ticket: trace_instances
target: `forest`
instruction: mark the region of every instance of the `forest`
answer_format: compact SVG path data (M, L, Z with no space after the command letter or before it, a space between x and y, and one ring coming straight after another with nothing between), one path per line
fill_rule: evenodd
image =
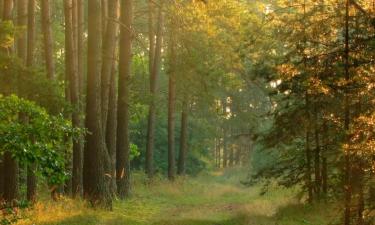
M0 225L328 225L375 225L375 0L0 0Z

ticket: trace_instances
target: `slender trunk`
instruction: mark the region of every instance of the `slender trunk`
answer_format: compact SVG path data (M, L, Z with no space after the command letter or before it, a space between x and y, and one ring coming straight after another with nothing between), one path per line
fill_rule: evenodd
M156 109L156 105L155 101L157 96L158 88L158 80L160 71L161 55L161 51L163 40L162 27L163 29L163 22L162 9L159 9L158 24L156 43L154 45L154 32L152 26L152 21L150 21L150 45L149 61L150 71L150 88L151 100L149 108L148 121L147 135L146 154L146 172L151 179L154 173L153 162L154 140L155 131ZM150 5L151 15L152 19L152 8Z
M188 116L189 112L188 101L186 97L184 98L181 116L181 125L180 144L180 149L178 163L178 173L179 175L183 175L185 174L186 166L186 157L188 150Z
M227 143L227 129L224 123L223 128L223 168L226 168L227 166L228 160ZM223 113L225 118L227 115L227 111L226 113L227 108L227 104L226 99L223 99L222 103L223 105Z
M117 164L116 165L117 190L120 198L128 197L130 193L130 154L129 131L129 86L131 69L132 51L132 25L133 17L132 0L121 0L120 17L121 24L120 35L120 47L119 51L120 55L119 71L118 88L118 110L117 114L118 122L117 126L116 155Z
M111 72L110 90L109 95L109 106L107 122L106 129L106 143L111 160L111 191L114 196L117 192L116 177L116 146L117 124L117 92L116 81L117 75L116 64L114 60Z
M72 117L72 125L77 128L81 126L80 116L79 114L80 110L79 97L79 87L78 85L79 81L77 71L77 62L74 35L73 16L75 10L72 0L64 0L65 24L65 59L66 75L69 79L70 101L73 108ZM82 191L82 145L81 141L77 140L73 140L73 157L71 189L73 196L81 195Z
M175 178L175 172L176 174L175 167L175 115L176 93L176 42L174 33L175 31L174 23L171 26L170 42L169 51L170 51L169 56L169 81L168 104L168 177L172 182Z
M34 62L35 52L35 10L36 4L35 0L29 0L28 3L27 34L27 55L26 62L28 67L32 67ZM36 199L37 177L36 179L35 171L36 165L29 165L27 169L27 198L30 202L34 202Z
M80 98L81 98L81 107L83 110L84 106L84 102L83 95L82 95L85 91L85 81L84 64L85 66L84 59L84 49L85 51L84 42L84 0L76 0L77 2L77 61L78 66L77 71L79 79L79 89L81 94Z
M5 152L3 156L3 160L4 168L3 166L4 186L4 200L8 203L10 203L17 198L18 192L18 174L19 176L18 167L18 162L12 158L12 154L9 152ZM12 0L4 0L3 19L5 21L12 21L13 2ZM11 48L7 50L10 54L13 50L13 48Z
M324 150L321 155L322 155L322 173L321 171L322 177L322 190L325 197L327 196L328 190L328 168L327 157L326 155L328 154L329 136L329 132L328 128L327 123L328 122L324 121L323 126L323 130L324 134L323 139Z
M4 0L0 0L0 15L2 16L3 15L4 7Z
M110 180L106 174L110 174L110 161L105 144L105 137L102 131L101 112L100 80L101 60L101 4L100 0L90 0L88 3L88 17L90 18L88 21L88 43L87 72L87 93L86 116L86 128L89 132L86 136L86 143L84 151L83 178L83 187L84 197L94 206L110 209L112 208L112 196L110 192Z
M102 83L101 84L102 115L103 130L106 131L107 120L109 107L109 99L111 82L112 68L115 60L116 38L117 40L118 24L117 22L118 18L118 14L119 4L118 0L107 0L108 5L107 10L108 15L108 19L104 20L104 24L107 20L106 30L104 38L103 47L103 60L101 74Z
M311 158L310 139L310 127L311 126L307 125L306 130L306 140L305 144L306 160L306 186L308 190L308 202L311 203L313 202L313 188L311 174L312 174L311 163ZM309 113L310 104L308 91L306 91L305 94L306 108L306 112L307 122L309 125L310 121L310 111Z
M346 150L345 155L344 182L345 203L344 218L344 225L351 225L351 204L352 196L351 173L351 153L350 148ZM344 55L345 79L348 83L350 79L349 70L349 56L350 52L349 45L349 12L350 0L346 0L345 11L345 38ZM344 108L344 131L347 133L349 132L350 120L349 98L348 87L345 91ZM349 138L347 134L344 141L348 143Z
M316 110L314 114L315 120L315 125L314 129L315 133L315 143L314 160L315 178L315 191L318 197L320 195L321 189L321 165L320 158L321 160L320 147L320 140L318 122L318 118Z
M50 9L51 5L50 0L41 0L41 24L43 36L44 56L44 57L46 64L47 77L50 79L55 79L54 70L55 72L55 67L53 57L53 42L52 29L51 14Z
M23 30L22 34L19 35L17 39L17 55L24 63L26 62L27 50L27 29L26 31L27 23L27 0L18 0L17 5L17 26L18 26L26 30Z

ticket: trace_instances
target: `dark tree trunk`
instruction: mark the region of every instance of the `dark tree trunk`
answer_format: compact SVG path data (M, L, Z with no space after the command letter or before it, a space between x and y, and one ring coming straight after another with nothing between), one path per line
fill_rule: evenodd
M321 160L320 146L320 142L319 129L317 112L314 113L315 121L315 145L314 158L315 186L315 191L318 197L320 195L321 189L321 165L320 158Z
M17 55L24 63L26 62L27 50L27 29L26 31L27 23L27 10L28 6L27 4L27 0L18 0L17 5L17 26L18 26L24 29L22 33L18 36L17 41Z
M18 196L18 192L19 186L18 182L19 170L18 162L14 159L12 158L12 154L9 152L5 152L4 155L4 172L5 170L4 177L4 199L7 203L11 204L14 200L17 200Z
M86 143L84 153L83 176L83 187L84 197L94 206L105 208L112 208L112 196L110 192L110 180L106 174L110 174L110 160L105 145L105 137L102 131L101 112L100 80L101 60L101 4L100 0L90 0L88 3L88 17L90 18L88 21L88 41L87 74L88 78L87 91L86 118L86 128L89 132L86 136Z
M50 9L51 5L50 0L41 0L41 24L43 36L44 56L44 57L46 64L47 77L50 79L55 79L54 70L55 72L55 67L53 57L53 38L52 33L51 14Z
M308 190L308 202L311 203L313 202L313 188L312 179L311 174L312 176L311 161L311 154L310 131L310 126L311 125L307 125L306 130L305 150L306 158L306 182L306 186ZM306 113L307 123L309 124L310 122L310 109L309 111L310 106L309 95L307 90L305 93L306 109Z
M112 68L115 60L116 38L117 40L118 24L117 22L118 18L118 14L119 4L118 0L107 0L108 6L107 8L108 18L102 22L104 23L107 22L105 34L103 44L103 61L101 73L102 82L101 85L102 112L102 119L104 132L106 129L107 121L109 106L109 102L110 88L111 82Z
M5 152L3 156L4 170L3 169L4 177L4 198L7 203L10 203L18 197L18 177L19 173L18 162L12 158L12 154L9 152ZM3 20L6 21L12 20L13 2L13 0L4 0ZM8 49L8 53L9 52L13 51L12 47L11 49Z
M345 150L345 160L344 165L345 163L344 174L344 187L345 199L344 220L344 225L351 225L351 206L352 196L351 173L351 153L350 148ZM346 82L348 83L350 79L349 69L349 56L350 52L349 43L349 14L350 0L346 0L345 9L345 39L344 58L343 56L344 61L345 77ZM349 132L350 120L350 114L349 97L348 88L346 88L344 100L344 130L347 134ZM349 137L345 137L345 142L349 142Z
M156 44L154 44L154 33L152 17L153 11L152 3L149 3L150 10L149 25L150 32L149 36L150 40L149 64L150 70L150 91L151 99L149 108L148 119L147 137L146 152L146 163L145 168L149 178L152 178L154 173L153 160L155 128L156 112L156 106L155 101L157 97L158 87L158 81L160 70L161 56L161 52L163 40L162 27L163 29L163 23L162 8L159 9L158 24Z
M116 155L116 169L117 191L120 198L128 197L130 193L130 154L129 131L129 87L131 68L132 50L131 52L132 44L132 23L133 17L132 0L121 0L120 19L121 23L120 36L120 47L119 51L120 55L118 89L118 112L117 116L118 122L117 126Z
M116 83L117 75L116 64L114 61L113 64L111 74L110 88L109 97L109 107L107 120L106 131L106 143L111 160L111 191L114 196L117 192L116 177L116 148L117 126L117 90Z
M168 179L172 181L175 179L175 175L176 171L175 166L175 115L176 93L176 46L175 33L174 35L175 29L173 22L171 28L169 52L169 81L168 104Z
M83 94L85 90L85 81L84 64L85 66L84 59L84 50L85 52L84 42L84 0L76 0L77 2L77 58L78 66L77 71L79 79L79 89L81 94L80 99L81 97L81 108L84 108L84 103Z
M73 14L76 9L73 4L73 0L64 0L65 22L65 59L66 75L69 79L70 101L73 108L72 117L72 125L77 128L81 126L80 116L79 115L80 111L79 96L79 80L77 72L77 64L78 62L76 56L77 56L76 47L74 37L74 29ZM77 196L81 195L82 191L82 144L80 140L73 140L73 158L72 173L71 190L73 196Z
M27 24L28 22L27 31L27 57L26 61L28 67L32 67L34 63L35 54L35 10L36 4L35 0L29 0L28 3L28 15ZM27 198L30 202L34 202L36 199L37 177L36 179L35 171L36 165L29 165L27 169Z
M183 104L181 116L181 125L180 144L180 149L178 161L178 174L180 175L184 175L186 170L186 157L188 150L188 116L189 112L188 101L185 96L185 98L183 102Z

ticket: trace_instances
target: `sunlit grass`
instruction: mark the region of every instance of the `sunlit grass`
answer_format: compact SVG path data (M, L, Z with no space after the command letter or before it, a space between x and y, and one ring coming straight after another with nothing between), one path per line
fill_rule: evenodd
M159 176L150 183L143 174L138 173L133 176L133 193L131 199L124 201L116 201L112 212L90 209L83 201L64 199L58 202L44 201L35 205L33 209L26 211L21 215L26 218L22 220L16 225L30 225L34 224L43 225L118 225L122 224L131 225L233 225L288 225L305 224L324 225L335 216L326 209L331 205L323 207L302 205L293 197L297 190L281 188L276 186L264 195L259 195L262 189L258 186L248 188L240 185L240 180L245 178L245 173L237 169L225 171L216 171L211 174L202 175L195 178L178 178L175 182L171 183Z

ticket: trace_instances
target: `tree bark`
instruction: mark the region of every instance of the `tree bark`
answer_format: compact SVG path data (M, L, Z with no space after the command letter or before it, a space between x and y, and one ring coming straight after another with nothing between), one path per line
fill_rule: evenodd
M28 10L27 0L18 0L17 5L17 26L18 26L25 30L23 30L22 34L19 35L17 39L17 55L24 63L26 62L27 50L27 29L26 31L27 25L27 8Z
M74 37L74 28L73 15L75 10L72 0L64 0L65 26L65 67L66 75L69 79L70 101L73 108L72 117L72 123L73 127L78 128L81 126L80 116L79 114L80 110L79 97L79 80L77 72L77 60L76 47ZM71 188L73 196L77 196L81 195L82 191L82 148L81 141L77 140L73 140L73 154L72 177Z
M18 167L18 162L12 158L12 154L9 152L5 152L3 156L3 171L4 192L4 196L3 194L4 200L8 203L10 203L18 197L18 174L19 176ZM13 5L13 0L4 0L3 19L3 21L11 21L12 19ZM12 47L11 49L8 49L8 53L12 52L13 51Z
M185 98L183 102L183 106L181 114L181 124L180 143L180 147L178 163L178 174L180 175L184 175L186 171L186 157L188 150L188 116L189 112L188 111L189 109L188 104L188 100ZM219 159L220 161L220 157L219 155Z
M116 161L117 159L116 170L117 190L120 198L128 197L130 193L130 154L129 131L129 87L131 68L132 50L131 52L132 44L132 23L133 17L132 0L121 0L120 19L121 23L120 36L120 47L119 51L120 55L118 89L118 112L117 116L118 120L117 128Z
M102 131L101 112L100 80L101 60L101 4L100 0L90 0L88 3L88 17L90 18L88 21L88 46L87 69L87 93L86 116L86 128L89 132L86 136L86 143L84 151L83 178L83 188L84 196L93 206L111 209L112 207L112 196L110 192L110 180L106 174L110 174L110 160L105 145L105 138Z
M117 92L116 81L117 75L116 64L114 60L111 72L110 90L109 95L109 106L107 122L106 129L106 143L111 160L111 191L114 196L117 191L116 176L116 148L117 126Z
M51 5L50 0L41 0L41 24L43 36L44 56L44 57L46 64L47 77L52 80L56 78L54 74L55 68L53 56L53 38L52 33L51 14L50 9Z
M78 66L77 71L79 79L79 89L81 94L80 99L81 97L81 108L84 108L84 99L82 94L84 93L85 89L85 81L84 64L85 66L84 59L84 53L85 49L84 44L84 30L85 26L84 21L84 0L76 0L77 2L77 58Z
M153 176L154 171L153 160L155 131L156 109L156 101L158 90L158 82L160 70L161 58L161 51L163 40L163 32L162 34L163 23L162 8L159 9L158 23L156 43L154 47L154 34L152 22L152 7L150 4L150 17L149 26L150 32L149 36L150 40L149 65L150 69L150 91L151 99L149 108L148 119L147 137L146 152L146 172L151 179Z
M36 4L35 0L29 0L28 2L27 33L27 56L26 61L27 67L31 68L32 67L34 63L35 51L35 10ZM27 197L28 201L33 202L36 200L37 176L36 178L35 171L36 165L29 165L27 169Z
M172 21L170 37L169 56L169 76L168 109L168 177L172 182L175 178L175 120L175 115L176 93L176 43L174 31L176 33L175 26ZM162 21L162 14L160 18Z
M315 122L315 128L314 126L315 134L315 145L314 158L314 162L315 182L315 192L319 198L319 196L321 191L321 165L320 158L321 160L320 145L319 129L318 120L318 116L316 110L316 108L314 114L315 119L314 124Z
M350 149L345 150L344 161L345 159L344 165L345 163L344 174L344 187L345 199L344 220L344 225L351 225L351 206L352 196L351 173L351 153ZM345 38L344 55L343 60L344 58L345 81L348 83L350 79L349 68L349 56L350 52L349 43L349 14L350 0L346 0L345 9ZM347 134L349 132L350 120L349 96L348 85L345 90L344 105L344 130ZM349 143L349 138L346 133L345 142Z
M118 0L107 0L108 6L107 5L108 18L102 22L107 23L106 27L107 29L105 33L103 45L103 61L101 73L101 77L102 81L101 86L102 111L102 118L104 132L106 129L107 121L109 106L109 99L111 82L112 68L115 61L115 52L117 40L118 26L117 19L118 21L118 14L119 4Z

